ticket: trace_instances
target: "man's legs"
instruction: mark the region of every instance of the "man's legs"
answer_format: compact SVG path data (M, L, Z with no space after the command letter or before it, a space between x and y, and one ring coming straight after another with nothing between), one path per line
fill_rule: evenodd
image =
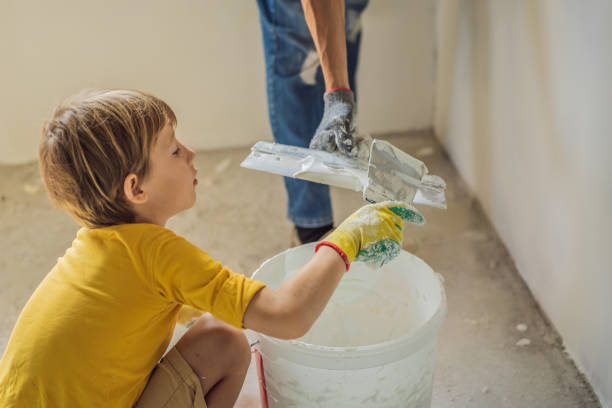
M307 27L300 2L296 0L258 0L262 30L266 65L266 73L270 123L275 140L279 143L298 146L307 147L323 115L323 94L325 90L324 81L315 47ZM296 227L302 243L316 241L332 227L333 219L328 186L291 178L285 178L285 185L288 197L288 217ZM354 90L360 35L350 31L347 35L347 55L349 63L349 80ZM347 25L349 30L356 26L350 22L357 20L366 3L361 1L358 7L347 1Z

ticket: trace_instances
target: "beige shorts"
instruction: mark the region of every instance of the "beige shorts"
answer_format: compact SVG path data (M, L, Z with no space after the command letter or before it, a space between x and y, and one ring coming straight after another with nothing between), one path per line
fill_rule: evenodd
M139 399L133 408L206 408L206 405L200 381L195 373L179 352L174 347L167 353L157 365L153 371L145 388Z

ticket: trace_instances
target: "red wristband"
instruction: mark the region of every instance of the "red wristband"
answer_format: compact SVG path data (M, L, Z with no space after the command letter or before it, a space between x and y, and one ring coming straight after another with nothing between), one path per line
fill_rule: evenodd
M333 89L326 90L325 94L326 93L327 93L339 90L349 91L349 92L353 93L353 91L349 88L331 88Z
M342 249L335 244L331 242L327 241L320 241L315 247L315 254L321 246L328 246L334 249L343 259L346 265L346 270L348 271L350 267L350 263L346 254Z

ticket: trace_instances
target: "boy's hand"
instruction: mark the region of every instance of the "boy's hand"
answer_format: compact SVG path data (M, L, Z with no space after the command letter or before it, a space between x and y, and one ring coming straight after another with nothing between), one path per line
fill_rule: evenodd
M325 241L319 243L316 248L325 245L332 247L342 256L348 268L353 261L373 262L386 263L398 255L400 251L403 234L403 224L405 220L418 225L425 224L424 217L413 207L401 202L389 201L380 203L367 205L359 209L344 221L335 231L331 233Z

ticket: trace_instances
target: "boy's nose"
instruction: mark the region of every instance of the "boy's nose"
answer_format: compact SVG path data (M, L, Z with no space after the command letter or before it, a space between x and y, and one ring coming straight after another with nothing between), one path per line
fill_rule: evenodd
M193 163L195 156L196 155L194 151L187 147L188 155L188 160L190 164Z

